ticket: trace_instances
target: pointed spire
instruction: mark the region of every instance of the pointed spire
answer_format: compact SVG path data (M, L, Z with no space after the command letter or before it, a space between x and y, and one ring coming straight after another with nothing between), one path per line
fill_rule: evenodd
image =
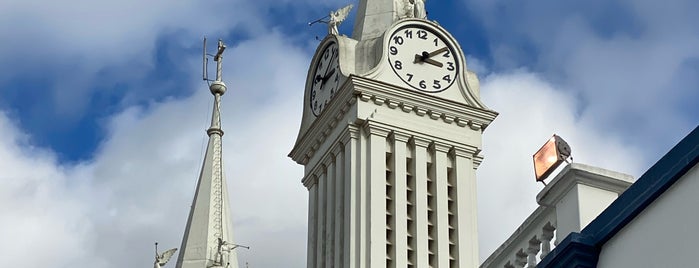
M373 39L379 37L397 20L404 18L415 18L426 19L425 0L360 0L359 6L353 32L352 38L359 41Z
M402 0L360 0L354 27L352 38L358 41L376 38L382 35L394 21L397 16L397 8L396 1L405 2Z
M220 108L221 96L226 92L226 85L221 81L222 54L225 49L223 42L219 40L218 47L218 52L214 59L217 63L217 72L216 79L209 88L214 97L214 101L211 125L207 132L209 139L204 160L187 223L176 267L181 268L204 268L215 267L238 268L237 257L234 251L224 249L223 244L233 244L232 223L230 219L230 208L225 177L223 172L222 149L222 140L223 132L221 128Z

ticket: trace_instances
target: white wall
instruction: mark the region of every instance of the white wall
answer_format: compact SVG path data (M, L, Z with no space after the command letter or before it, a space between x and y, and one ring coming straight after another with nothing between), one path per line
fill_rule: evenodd
M603 246L598 263L598 268L612 267L616 268L635 267L697 267L699 263L699 214L699 164L695 166L672 186L615 236Z

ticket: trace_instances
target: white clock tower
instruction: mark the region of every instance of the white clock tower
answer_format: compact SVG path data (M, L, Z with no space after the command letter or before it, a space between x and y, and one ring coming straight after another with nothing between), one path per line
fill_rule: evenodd
M296 143L289 157L306 168L302 183L309 189L308 246L307 267L478 267L477 231L476 180L475 171L483 159L480 154L482 133L498 114L480 102L478 78L467 69L464 54L456 40L443 28L426 19L423 0L360 0L353 36L336 35L333 30L320 44L310 66L305 91L303 118Z

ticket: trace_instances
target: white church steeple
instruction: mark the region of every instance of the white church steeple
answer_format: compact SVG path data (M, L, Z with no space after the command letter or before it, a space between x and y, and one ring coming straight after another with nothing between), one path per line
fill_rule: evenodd
M239 245L233 244L232 224L230 214L230 208L226 182L223 170L222 151L222 137L224 133L221 127L220 107L221 97L227 89L221 78L222 54L225 46L221 40L218 44L218 52L214 59L217 63L216 81L212 82L209 88L214 97L213 111L211 125L207 132L209 139L202 167L183 238L176 266L178 268L200 268L219 267L234 268L238 267L237 257L233 249Z

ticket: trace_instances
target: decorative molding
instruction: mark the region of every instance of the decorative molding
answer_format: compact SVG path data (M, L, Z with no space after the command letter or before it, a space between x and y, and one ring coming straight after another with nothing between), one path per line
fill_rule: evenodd
M417 136L413 136L411 140L411 143L417 147L426 148L430 146L431 141L428 139L421 137Z
M391 134L391 138L395 143L395 141L399 141L407 144L411 137L410 135L397 131L393 131Z
M440 152L447 153L449 152L452 146L448 145L448 144L436 141L433 141L430 145L429 149Z
M453 146L450 152L450 154L451 154L456 157L460 157L469 159L473 159L476 150L474 150L470 148L466 148L457 146Z
M439 112L434 111L432 110L428 110L427 113L431 119L435 120L440 119L442 114Z
M401 106L401 110L407 113L414 113L419 116L429 115L432 120L441 120L446 123L450 124L456 121L458 126L463 127L469 126L472 130L478 130L482 131L497 116L496 112L479 108L469 106L469 105L439 98L432 95L406 90L397 86L356 76L349 76L352 82L361 102L372 102L380 106L387 102L389 108L394 109ZM395 103L400 103L400 105L395 105Z
M389 133L391 133L392 130L372 120L366 120L363 126L363 128L367 137L370 135L375 135L383 137L388 137Z
M429 115L433 120L440 120L446 124L456 122L459 127L467 127L476 131L483 131L498 114L493 111L470 106L466 104L443 99L432 95L411 91L407 91L403 88L386 83L366 78L350 75L325 110L312 124L298 141L289 156L300 164L307 164L334 128L340 125L340 121L357 101L372 102L377 105L387 104L386 107L393 109L400 107L400 110L406 113L413 113L419 116ZM390 129L375 133L379 135L388 136ZM373 127L366 129L373 132Z

